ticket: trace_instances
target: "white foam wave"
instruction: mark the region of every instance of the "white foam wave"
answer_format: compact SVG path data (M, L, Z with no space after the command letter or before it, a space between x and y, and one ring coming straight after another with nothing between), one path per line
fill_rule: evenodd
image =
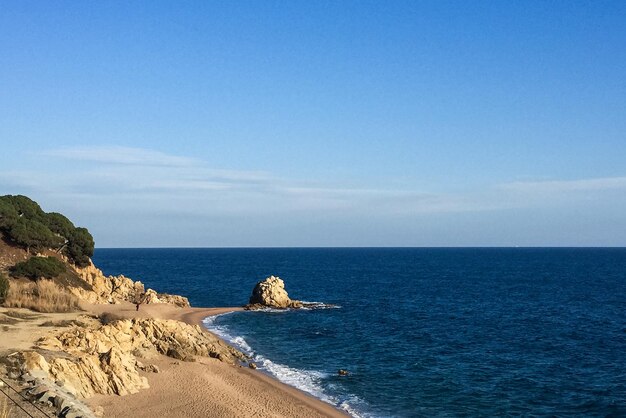
M232 343L238 347L245 353L249 355L252 355L253 351L244 338L240 336L237 336L232 339Z
M316 371L293 368L282 364L276 363L265 357L254 352L243 336L235 336L231 335L227 326L215 324L215 318L232 313L226 313L205 318L203 322L206 328L253 359L259 370L269 374L285 384L292 386L307 393L344 411L355 418L365 417L367 415L362 415L354 409L353 405L358 404L365 404L358 397L352 396L348 399L339 399L327 393L323 385L323 379L329 377L329 374L320 371ZM277 310L284 313L284 310Z
M301 309L307 310L316 309L338 309L342 307L339 305L328 304L323 302L311 301L312 302L306 301L302 301L303 305L304 305Z
M279 313L284 313L289 311L291 309L279 309L275 308L265 307L266 308L261 308L255 309L252 311L250 312L260 312Z
M333 399L324 392L321 380L328 375L321 372L293 368L277 363L275 363L261 355L255 355L254 360L259 368L268 372L277 378L282 382L311 394L312 395L329 403L334 404Z
M342 307L339 305L328 304L323 302L317 302L301 301L303 306L296 310L308 310L329 309L338 309ZM279 313L283 313L295 310L292 308L280 309L268 307L261 308L255 309L251 312L260 312Z

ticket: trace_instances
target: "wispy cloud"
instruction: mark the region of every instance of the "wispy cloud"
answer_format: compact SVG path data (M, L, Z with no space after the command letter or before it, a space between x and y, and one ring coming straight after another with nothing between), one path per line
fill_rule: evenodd
M516 182L512 182L501 185L500 189L509 191L529 193L530 192L553 193L569 192L596 191L622 189L626 188L626 177L607 177L603 178L593 178L585 179L563 180L528 181Z
M181 167L197 165L202 162L193 158L177 156L168 154L158 151L140 148L117 146L89 146L87 147L75 147L58 149L45 151L43 155L77 161L96 162L113 164L130 165L158 166Z
M516 208L545 207L578 198L587 191L609 192L626 188L626 177L597 178L568 180L520 181L485 186L480 190L452 193L346 186L338 178L331 185L309 179L282 178L270 172L213 168L201 160L147 149L123 147L82 147L49 150L42 153L49 160L69 160L90 163L65 166L63 170L34 169L0 173L0 188L48 195L60 199L90 202L94 205L116 201L116 208L131 208L142 211L181 211L198 214L221 213L254 215L261 213L326 213L330 215L368 214L378 216L410 216L418 214L490 211Z

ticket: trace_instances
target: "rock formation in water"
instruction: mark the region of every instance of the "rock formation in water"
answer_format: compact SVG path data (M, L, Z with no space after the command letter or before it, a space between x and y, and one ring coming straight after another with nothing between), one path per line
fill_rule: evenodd
M300 301L290 299L287 292L286 292L283 280L278 277L271 276L257 283L250 298L249 303L246 307L246 309L250 309L275 308L279 309L294 308L299 308L303 307L303 303Z

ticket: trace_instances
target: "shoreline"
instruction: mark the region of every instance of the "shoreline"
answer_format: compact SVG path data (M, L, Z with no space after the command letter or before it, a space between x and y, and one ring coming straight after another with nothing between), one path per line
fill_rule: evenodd
M162 356L156 362L163 372L159 374L147 374L151 387L132 395L121 396L99 395L87 400L88 404L94 407L103 406L106 416L119 416L118 413L141 417L149 417L159 414L165 414L181 416L233 416L244 417L252 415L259 416L273 416L350 417L347 413L328 403L294 387L288 385L262 371L240 366L233 366L209 359L200 359L195 363L177 362ZM130 302L114 305L98 305L84 304L83 308L91 313L98 314L109 312L128 318L140 317L176 320L198 326L205 332L215 336L225 343L230 344L208 330L202 322L205 318L226 313L244 311L242 307L225 307L203 308L198 307L180 308L164 304L142 305L138 312ZM180 387L191 399L172 410L165 406L161 409L154 404L160 400L167 399L166 404L177 405L181 402L177 387L173 382L180 379L191 380ZM207 415L208 407L216 407L215 412ZM224 412L216 412L222 408ZM215 383L226 383L221 385Z

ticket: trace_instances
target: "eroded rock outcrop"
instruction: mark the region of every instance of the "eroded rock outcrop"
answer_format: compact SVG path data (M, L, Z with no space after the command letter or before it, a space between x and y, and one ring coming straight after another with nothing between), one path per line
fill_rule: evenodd
M35 403L44 404L55 411L55 416L62 417L72 417L95 418L102 415L103 410L93 411L76 397L76 390L70 383L66 387L63 382L56 382L49 371L56 366L55 361L51 364L39 353L32 351L13 353L4 360L11 371L10 375L21 376L22 384L21 396Z
M284 281L278 277L271 276L257 283L250 298L249 303L246 307L246 309L260 309L268 307L280 309L293 308L301 308L304 304L300 301L290 299L284 285Z
M37 342L37 346L48 358L34 351L21 352L16 356L21 373L29 373L30 375L60 383L65 390L81 398L87 398L97 394L110 394L123 395L135 393L141 389L149 387L147 379L139 374L140 370L159 371L155 366L145 366L137 359L136 355L147 356L161 354L184 361L193 361L195 356L212 357L230 364L246 359L245 355L224 343L216 337L203 331L200 327L173 320L138 318L134 319L123 319L93 328L89 327L76 327L54 336L44 337Z
M84 354L76 358L64 357L54 357L47 360L40 354L36 352L21 352L17 357L22 372L37 378L59 383L64 390L78 397L87 398L97 394L110 394L123 395L135 393L141 389L149 387L147 379L139 375L136 360L130 353L125 353L116 348L112 348L108 352L100 353Z
M91 261L89 265L83 268L76 267L75 269L80 278L92 286L93 291L86 291L83 289L73 289L73 291L78 297L91 303L108 303L112 304L124 301L134 301L138 295L144 294L145 290L144 285L139 281L135 281L122 275L118 276L105 276Z
M93 291L80 288L71 288L71 291L78 297L90 303L106 303L113 304L125 301L133 303L140 301L143 303L166 303L181 307L189 307L190 305L186 297L176 295L160 294L150 288L146 290L144 285L139 281L135 281L123 275L115 276L107 276L91 262L88 266L81 268L75 267L78 276L92 287Z
M36 344L43 349L64 351L70 354L91 353L101 354L109 352L113 347L125 353L140 352L152 352L166 355L174 349L185 356L203 356L216 358L233 365L238 359L245 359L244 355L226 344L213 335L205 332L199 326L171 320L140 318L118 320L95 329L77 328L61 333L54 337L44 337Z

